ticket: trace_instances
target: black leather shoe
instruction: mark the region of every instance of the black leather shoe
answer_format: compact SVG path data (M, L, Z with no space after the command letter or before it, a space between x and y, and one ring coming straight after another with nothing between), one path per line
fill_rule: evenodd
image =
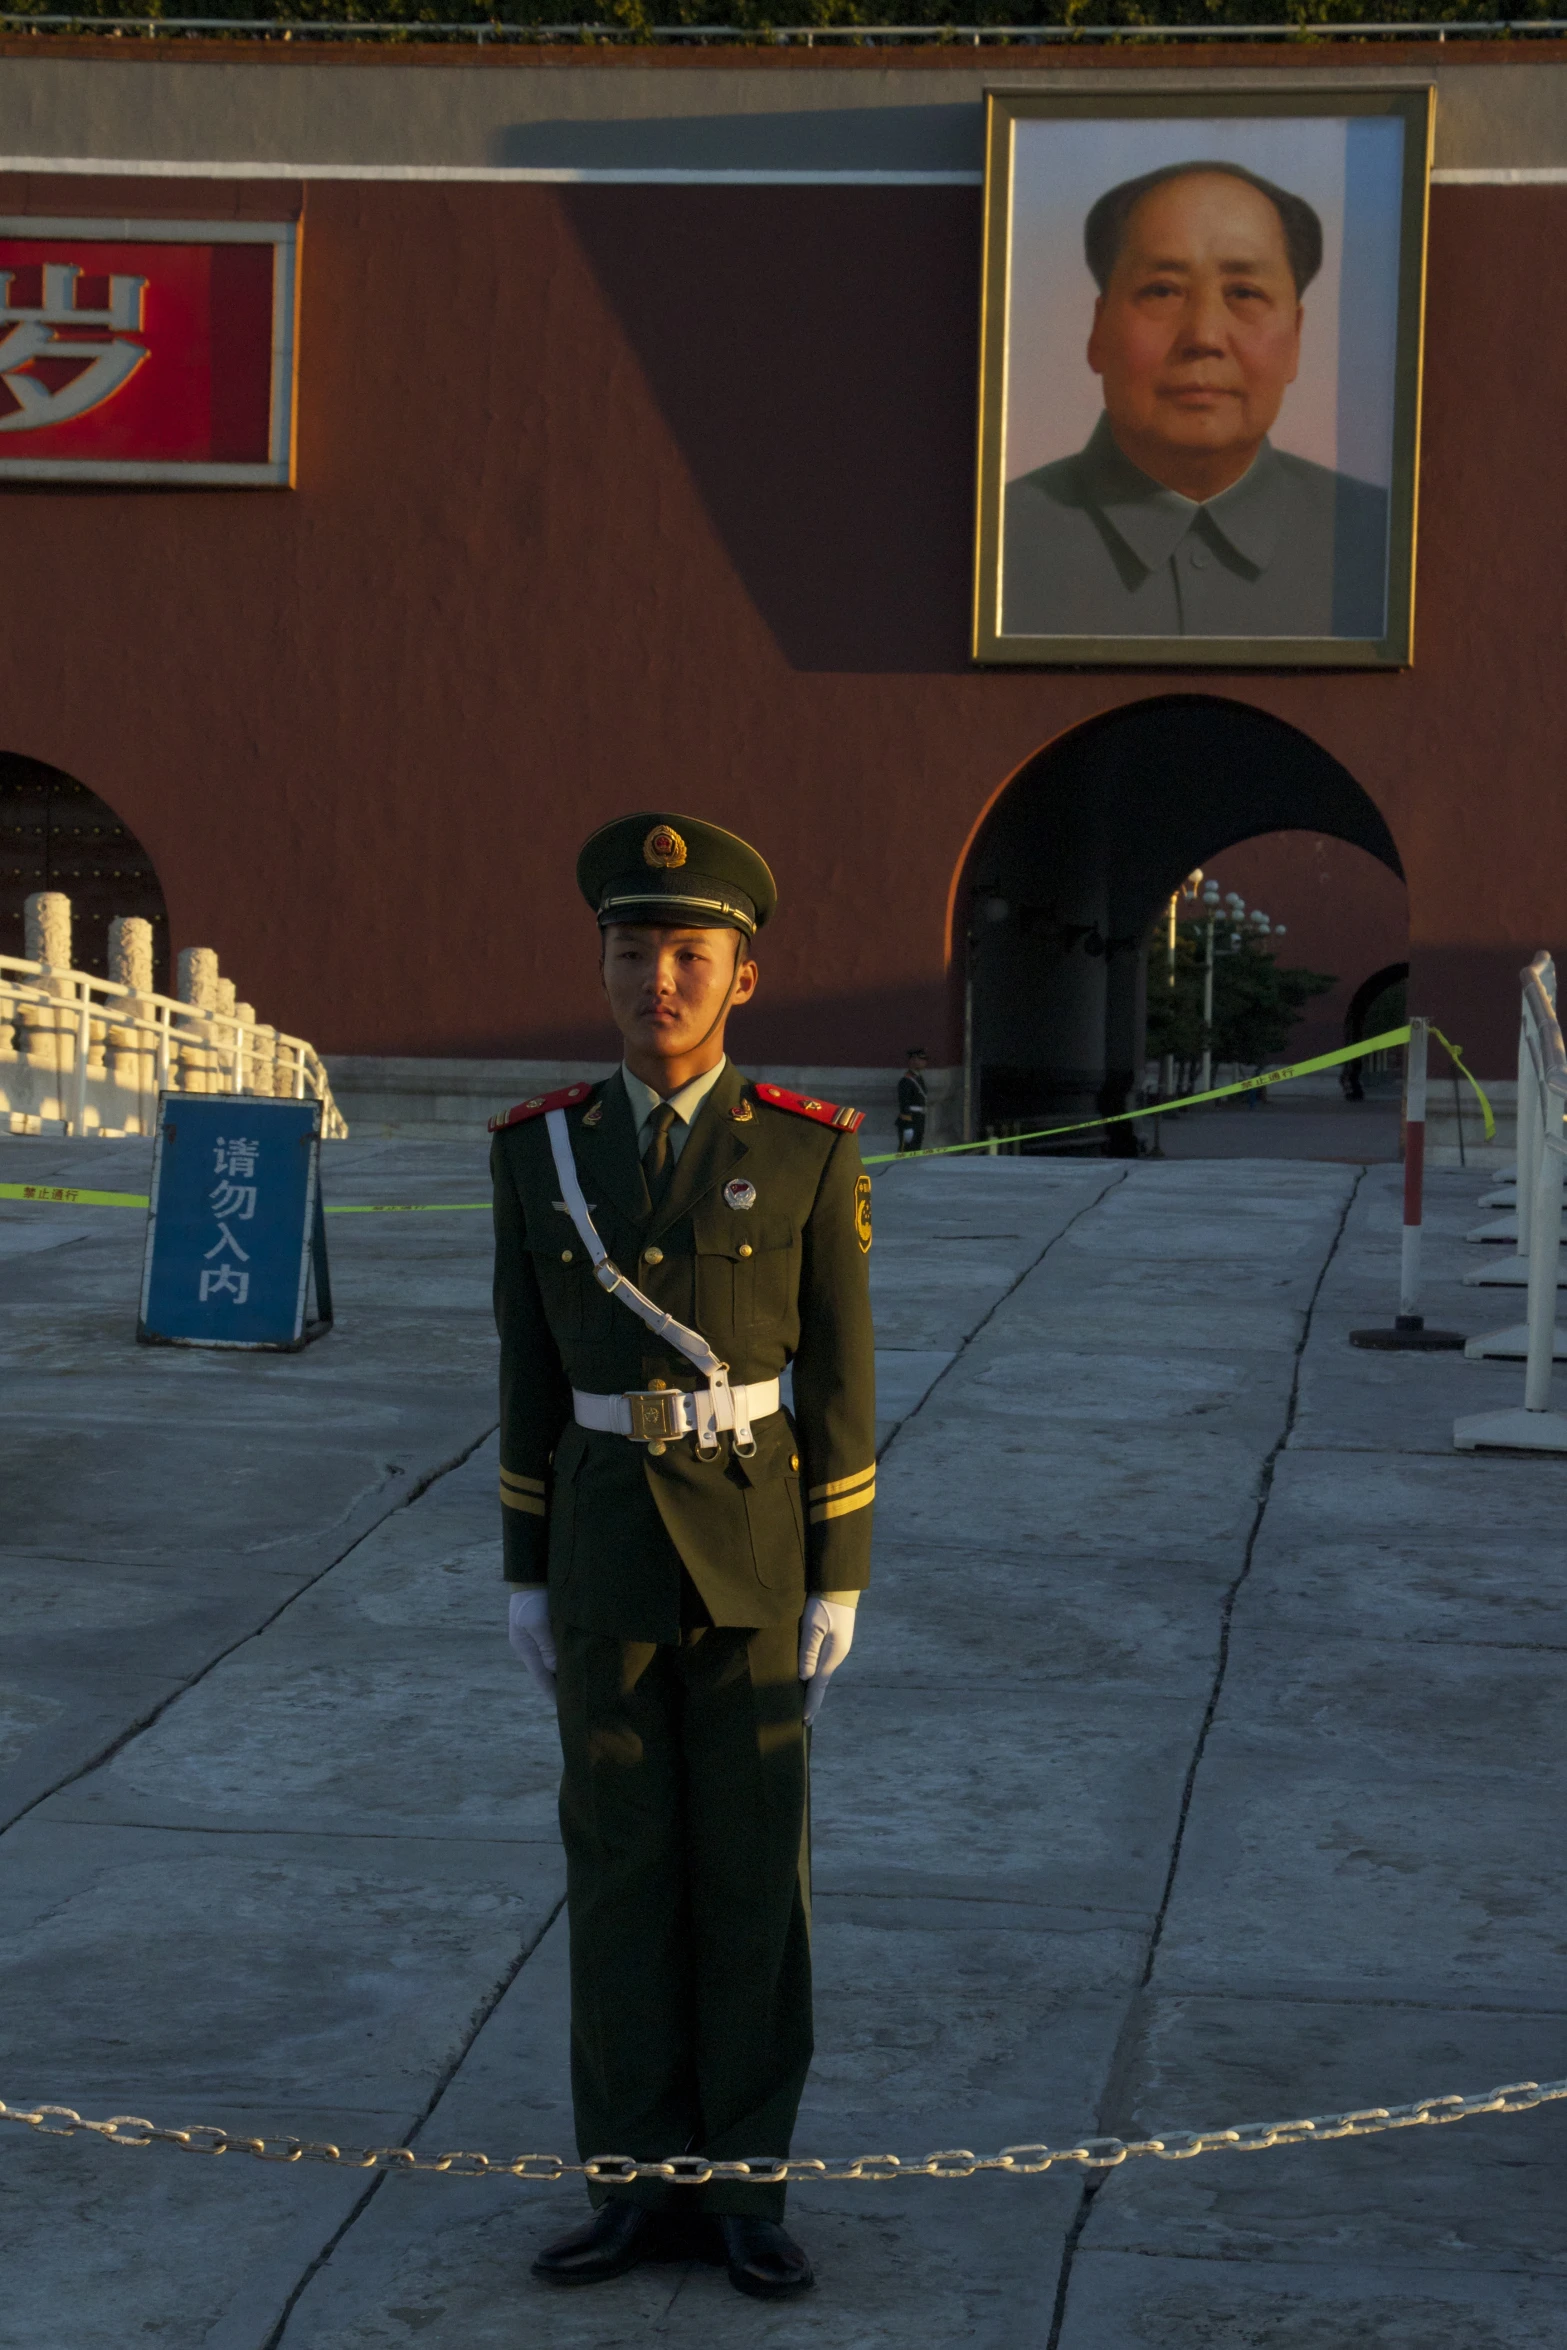
M639 2205L617 2197L606 2202L588 2223L545 2247L531 2264L533 2277L555 2285L586 2285L617 2277L661 2255L660 2215Z
M806 2254L781 2225L761 2218L721 2216L719 2222L725 2249L729 2280L737 2290L760 2299L781 2299L801 2293L815 2286L814 2273Z

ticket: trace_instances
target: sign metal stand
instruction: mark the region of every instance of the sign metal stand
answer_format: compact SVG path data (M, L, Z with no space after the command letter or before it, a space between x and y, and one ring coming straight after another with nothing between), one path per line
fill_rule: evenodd
M322 1105L313 1101L165 1093L160 1096L137 1338L141 1343L297 1352L332 1327L332 1302L319 1174Z

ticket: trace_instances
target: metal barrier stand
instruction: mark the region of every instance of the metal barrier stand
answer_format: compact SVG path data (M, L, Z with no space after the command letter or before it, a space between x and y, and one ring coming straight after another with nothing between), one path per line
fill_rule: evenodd
M1523 974L1523 1037L1527 1054L1527 1075L1520 1076L1518 1181L1520 1234L1528 1233L1528 1318L1523 1330L1501 1332L1470 1342L1469 1354L1525 1354L1525 1393L1522 1409L1463 1416L1453 1424L1456 1448L1567 1452L1567 1415L1550 1410L1551 1373L1558 1349L1555 1315L1560 1264L1565 1116L1567 1112L1567 1052L1557 1014L1554 963L1542 951Z

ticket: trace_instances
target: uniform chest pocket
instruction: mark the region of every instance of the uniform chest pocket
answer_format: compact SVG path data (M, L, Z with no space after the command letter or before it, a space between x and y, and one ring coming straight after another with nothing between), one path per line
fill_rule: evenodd
M611 1300L593 1276L590 1257L571 1226L563 1220L557 1246L546 1241L530 1244L530 1253L550 1328L561 1339L592 1339L601 1335L616 1311Z
M705 1219L697 1237L697 1287L716 1319L722 1316L737 1333L772 1331L791 1317L797 1283L798 1235L788 1219L725 1209L721 1216Z

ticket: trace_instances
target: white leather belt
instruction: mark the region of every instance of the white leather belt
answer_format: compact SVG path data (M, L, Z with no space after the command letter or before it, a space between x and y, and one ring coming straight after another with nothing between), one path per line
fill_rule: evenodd
M668 1387L609 1394L573 1390L574 1416L578 1425L591 1430L616 1434L660 1448L686 1434L711 1437L715 1430L735 1428L740 1450L755 1450L750 1441L751 1424L780 1410L780 1385L777 1378L747 1385L724 1385L692 1392Z

